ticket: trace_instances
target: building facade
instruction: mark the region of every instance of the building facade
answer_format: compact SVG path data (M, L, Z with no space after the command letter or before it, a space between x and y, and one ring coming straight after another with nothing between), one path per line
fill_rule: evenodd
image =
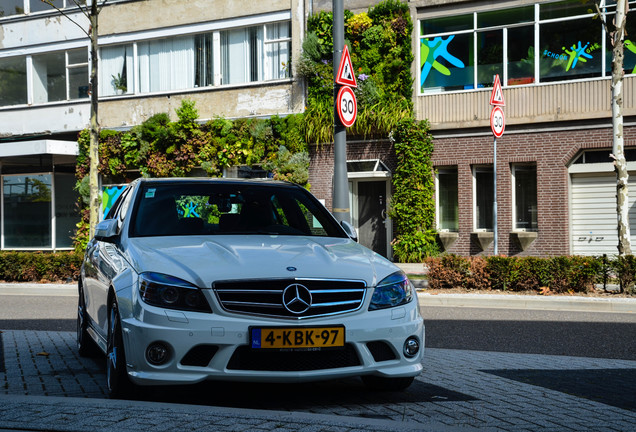
M506 255L616 254L618 241L616 227L615 176L612 163L611 66L611 42L602 20L612 23L616 1L532 1L520 0L495 2L452 0L410 1L417 24L414 46L417 52L415 102L418 119L429 119L435 144L434 159L436 182L437 225L445 251L467 255L494 254L494 194L496 184L497 252ZM623 105L625 146L629 170L636 170L636 88L636 44L629 41L636 33L636 11L630 10L627 19ZM505 133L497 140L495 160L494 138L489 126L493 77L498 74L501 80L505 104ZM630 211L631 224L636 223L636 209ZM601 20L597 15L595 3L600 4ZM630 9L635 9L636 2L629 1ZM632 209L635 192L629 202Z
M104 129L128 129L159 113L173 114L184 98L195 101L202 121L219 116L228 118L268 116L302 112L304 108L304 90L302 82L294 79L291 60L300 49L306 13L304 0L278 0L246 3L215 0L184 3L178 0L108 0L99 15L99 123ZM0 172L2 188L0 207L0 248L50 250L70 248L75 225L79 220L74 177L78 132L89 125L89 40L86 34L90 22L71 0L53 0L64 15L39 0L4 0L0 6Z
M414 29L413 99L417 118L429 120L435 144L437 226L444 251L467 255L494 254L494 189L497 197L497 252L509 255L616 254L615 182L611 157L612 125L610 104L611 42L601 19L595 19L597 2L604 20L611 23L616 1L544 0L409 0ZM201 119L280 116L305 110L305 89L302 80L295 78L293 59L299 55L308 15L331 7L331 1L285 0L243 3L214 0L184 2L177 0L109 0L99 15L99 117L101 128L128 129L161 112L173 115L183 99L195 100ZM69 249L77 215L74 173L78 132L89 125L89 61L88 20L71 0L54 0L66 17L37 0L4 0L0 6L0 249ZM390 258L393 229L387 214L391 193L391 175L397 161L390 140L350 141L347 146L351 215L363 243ZM636 42L626 41L624 93L625 144L629 167L636 175ZM329 145L311 147L310 181L313 193L330 208L333 183L333 153ZM494 75L500 75L505 103L506 133L497 140L496 173L493 136L489 126L492 83ZM346 1L344 7L360 14L378 1ZM628 14L628 39L636 34L636 11Z

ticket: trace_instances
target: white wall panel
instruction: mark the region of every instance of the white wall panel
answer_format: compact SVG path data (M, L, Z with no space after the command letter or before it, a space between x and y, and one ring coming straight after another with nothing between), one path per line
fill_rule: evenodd
M572 253L578 255L616 255L618 242L617 229L616 200L616 178L614 173L605 173L591 174L573 174L571 183L572 245ZM636 172L630 172L630 195L629 199L630 211L630 222L632 237L632 244L636 246L636 180Z

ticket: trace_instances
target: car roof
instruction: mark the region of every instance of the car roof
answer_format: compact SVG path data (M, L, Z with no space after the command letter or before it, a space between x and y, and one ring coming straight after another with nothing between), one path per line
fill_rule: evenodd
M198 177L186 177L184 178L172 177L166 178L140 178L134 181L143 184L175 184L184 183L197 184L214 183L225 184L248 185L268 185L280 187L301 188L301 186L291 182L268 179L253 179L231 178L220 178Z

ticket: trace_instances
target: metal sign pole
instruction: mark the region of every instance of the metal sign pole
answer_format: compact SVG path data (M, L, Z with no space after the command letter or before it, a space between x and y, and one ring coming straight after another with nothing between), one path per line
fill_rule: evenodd
M495 135L494 140L494 146L493 144L494 152L493 174L494 178L494 188L493 211L493 221L494 239L493 243L494 249L494 255L498 255L498 226L497 221L498 217L497 212L497 138Z
M342 54L344 47L344 9L343 0L333 0L333 45L334 49L333 60L334 84L334 179L332 211L335 218L340 222L345 221L350 223L350 211L348 182L346 160L346 129L340 120L337 110L337 99L338 91L340 86L335 83L337 76Z

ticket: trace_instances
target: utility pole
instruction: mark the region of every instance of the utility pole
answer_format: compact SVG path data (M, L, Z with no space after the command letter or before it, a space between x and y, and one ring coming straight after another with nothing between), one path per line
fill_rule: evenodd
M342 123L337 112L337 97L340 85L336 83L337 76L342 54L344 49L344 9L343 0L333 0L333 49L334 99L334 172L332 213L339 222L345 221L350 223L350 209L348 183L346 160L346 128Z

